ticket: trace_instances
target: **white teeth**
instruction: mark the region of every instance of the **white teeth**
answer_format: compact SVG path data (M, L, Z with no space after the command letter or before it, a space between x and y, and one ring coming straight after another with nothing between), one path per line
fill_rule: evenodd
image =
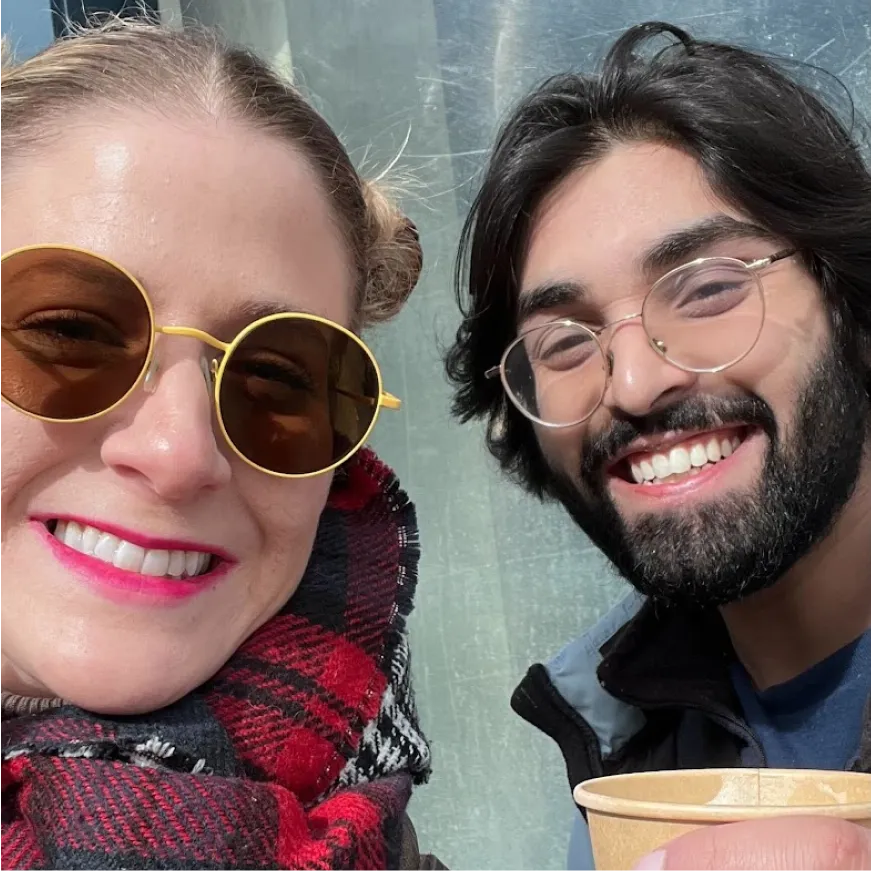
M99 530L89 526L85 526L82 537L81 552L89 555L93 555L100 536Z
M113 563L116 550L122 541L115 536L107 533L102 533L96 545L93 555L97 558L109 563Z
M121 539L114 556L113 563L116 567L134 572L141 572L143 561L145 557L145 549L139 546Z
M681 447L675 447L670 451L669 458L672 474L681 474L687 472L691 467L690 455L688 449Z
M671 473L671 466L669 460L665 455L657 454L652 457L652 466L656 477L663 478L668 477Z
M166 550L148 550L145 554L141 569L140 570L142 574L160 577L167 575L170 561L170 552Z
M58 521L53 531L55 537L73 550L93 556L120 569L156 577L169 577L175 579L195 576L205 572L211 561L211 554L198 551L147 549L95 528L72 521Z
M67 523L63 538L64 543L73 549L80 550L83 533L83 529L81 525L73 521Z
M692 448L690 451L690 461L692 466L699 468L705 465L708 461L706 450L704 446L697 443Z
M719 461L722 457L719 442L716 438L712 438L705 446L706 454L710 462L714 463Z
M186 552L185 556L186 560L186 572L187 576L194 576L198 573L200 564L200 554L197 552Z
M741 443L741 438L737 436L729 437L712 437L705 443L696 441L689 448L683 445L676 446L666 454L654 454L629 466L632 480L638 484L649 483L655 479L664 479L674 475L693 474L710 464L716 463L730 456Z
M184 574L186 564L185 551L171 551L167 570L167 574L172 577L179 578Z

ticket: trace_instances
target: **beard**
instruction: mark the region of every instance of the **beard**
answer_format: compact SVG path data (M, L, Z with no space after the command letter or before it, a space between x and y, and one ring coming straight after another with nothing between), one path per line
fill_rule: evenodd
M781 441L773 410L758 395L693 397L649 417L615 421L609 430L584 440L578 481L555 469L548 489L637 591L657 601L702 609L734 602L770 587L827 535L841 510L850 499L860 474L871 421L871 408L862 373L856 372L831 343L812 370L797 404L792 435ZM750 492L736 493L694 508L653 512L630 522L621 516L609 492L605 468L616 453L640 436L676 430L710 430L733 424L759 427L769 440L760 479Z

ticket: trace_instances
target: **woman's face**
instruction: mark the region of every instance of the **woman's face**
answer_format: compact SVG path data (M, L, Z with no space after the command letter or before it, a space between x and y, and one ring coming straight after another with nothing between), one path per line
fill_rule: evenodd
M217 430L212 392L202 371L207 348L193 339L160 335L156 343L157 376L108 415L80 424L46 424L2 406L2 678L4 691L63 698L100 713L133 713L156 709L181 697L214 674L252 632L276 613L294 592L306 566L331 482L330 474L295 480L272 477L247 465L232 452ZM354 279L349 255L326 198L306 160L286 144L234 122L183 120L142 114L120 120L107 115L69 125L53 145L4 165L3 251L44 242L79 246L116 261L138 277L152 298L157 324L197 327L227 341L243 326L271 308L310 312L347 325L352 317ZM207 576L192 595L174 596L169 578L113 585L58 540L53 517L76 521L86 536L109 532L122 541L109 544L141 556L137 548L189 552L184 559Z

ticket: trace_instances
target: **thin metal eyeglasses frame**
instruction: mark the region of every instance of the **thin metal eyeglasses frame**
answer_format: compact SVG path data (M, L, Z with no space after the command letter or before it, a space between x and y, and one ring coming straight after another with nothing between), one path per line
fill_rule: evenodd
M579 425L591 417L601 404L613 373L613 355L603 347L601 335L612 327L641 318L643 323L644 308L651 295L666 281L681 272L699 267L714 260L743 268L753 273L761 291L761 283L756 273L779 261L786 259L798 253L798 249L784 249L766 257L749 262L729 257L702 257L686 263L671 270L657 280L649 289L642 304L641 311L624 316L599 327L594 328L570 318L558 319L530 328L511 341L503 353L499 363L485 371L485 378L491 379L499 375L504 391L514 406L527 418L538 425L549 428L566 428ZM550 326L562 326L582 329L591 335L607 365L606 380L599 401L585 417L569 423L551 423L534 416L515 399L514 392L509 386L505 372L507 359L512 350L531 333ZM758 341L759 335L741 356L721 366L699 369L683 366L669 358L664 343L650 336L644 327L651 348L668 363L684 371L699 373L717 373L725 370L736 364L750 353ZM765 317L765 301L762 293L762 324Z

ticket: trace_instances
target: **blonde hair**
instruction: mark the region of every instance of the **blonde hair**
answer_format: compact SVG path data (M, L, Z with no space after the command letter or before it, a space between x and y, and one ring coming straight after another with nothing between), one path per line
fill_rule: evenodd
M163 108L179 104L213 115L234 119L290 142L314 167L353 255L358 278L356 327L387 321L397 313L418 281L423 258L415 227L376 184L361 179L335 132L299 91L250 51L225 44L213 31L197 26L176 30L153 21L113 18L54 43L41 53L17 65L4 64L2 79L2 159L28 153L61 134L65 119L96 106L125 110L132 106Z

